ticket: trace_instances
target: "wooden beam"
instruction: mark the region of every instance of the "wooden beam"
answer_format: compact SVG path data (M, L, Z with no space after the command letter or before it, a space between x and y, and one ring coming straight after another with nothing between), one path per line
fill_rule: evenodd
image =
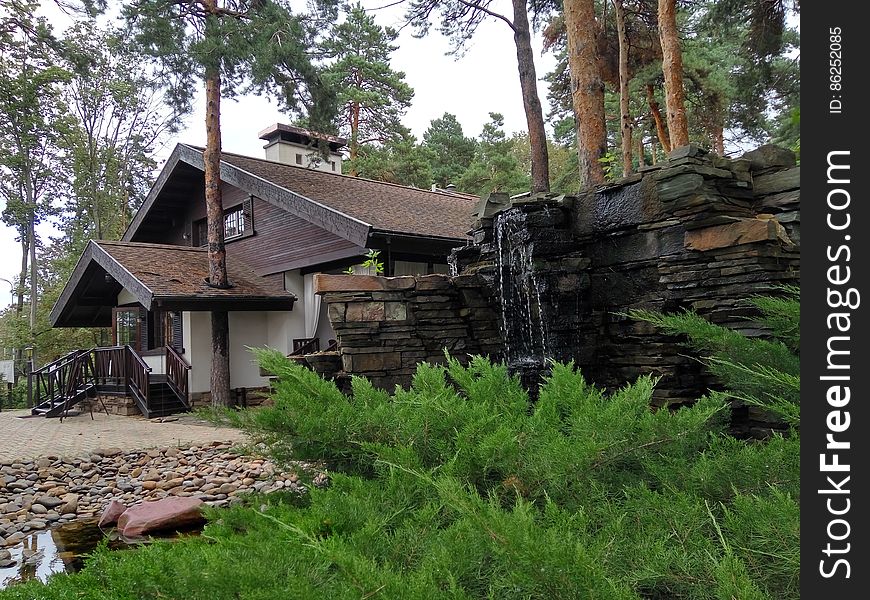
M182 151L182 144L177 144L167 161L158 177L152 186L145 200L134 217L121 239L123 241L131 241L144 221L162 190L174 172L179 162Z
M221 161L220 179L245 191L341 237L359 246L365 247L371 229L371 225L271 182L225 161ZM190 146L184 146L181 156L182 160L199 168L203 168L202 152Z

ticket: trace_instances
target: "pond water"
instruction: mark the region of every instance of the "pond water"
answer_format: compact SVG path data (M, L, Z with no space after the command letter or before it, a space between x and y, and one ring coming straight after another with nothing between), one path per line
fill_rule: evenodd
M28 536L16 545L5 549L10 552L14 565L0 569L0 589L25 581L36 579L46 581L50 575L61 572L75 572L83 568L85 556L93 550L102 539L107 538L109 547L114 550L134 547L159 539L174 539L193 534L197 534L199 530L171 531L163 535L133 540L123 539L114 528L100 529L97 524L98 518L78 520L49 529L29 532Z

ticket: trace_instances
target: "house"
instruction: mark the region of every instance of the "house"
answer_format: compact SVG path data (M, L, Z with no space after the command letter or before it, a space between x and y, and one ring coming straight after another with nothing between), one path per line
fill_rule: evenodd
M52 389L66 388L68 397L45 400L44 388L60 365L43 367L43 387L35 386L44 405L40 412L57 414L87 387L109 380L123 387L132 370L146 370L151 386L145 392L134 385L132 396L145 414L182 408L191 401L208 398L211 366L210 310L229 311L231 388L258 388L268 382L252 359L249 348L268 346L287 354L325 349L335 340L320 297L313 294L314 273L339 273L360 264L369 250L379 250L386 276L447 272L446 258L452 248L467 244L476 197L445 190L424 190L343 175L340 149L346 140L280 124L261 131L267 158L254 158L225 152L220 159L228 273L232 288L218 289L208 287L203 166L203 148L178 143L121 241L90 241L49 316L54 327L111 327L115 348L91 352L79 372L92 372L92 382L80 385L58 380ZM181 402L155 409L147 404L157 388L165 399L174 393ZM318 142L329 146L328 160L312 150Z

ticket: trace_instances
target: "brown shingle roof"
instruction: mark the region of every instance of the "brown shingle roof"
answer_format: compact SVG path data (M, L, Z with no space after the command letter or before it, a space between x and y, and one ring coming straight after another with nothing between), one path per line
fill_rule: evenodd
M434 192L393 184L326 172L223 152L222 161L330 208L371 225L373 229L386 232L444 238L465 239L472 223L472 213L478 198L469 195Z
M164 298L181 299L188 298L217 300L271 298L287 297L288 301L294 299L293 295L259 276L238 260L228 257L227 262L228 275L233 287L228 289L219 289L206 285L205 280L208 275L207 251L203 248L131 242L97 241L95 243L152 293L156 299Z

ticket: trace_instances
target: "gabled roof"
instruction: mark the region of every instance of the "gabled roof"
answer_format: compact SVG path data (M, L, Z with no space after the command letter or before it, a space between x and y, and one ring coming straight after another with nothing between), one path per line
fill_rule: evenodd
M475 196L426 190L332 173L224 152L221 159L221 179L363 247L373 233L465 242L472 222L472 212L478 200ZM133 239L173 172L183 164L203 171L202 149L184 144L178 144L123 238L128 241Z
M290 310L296 297L265 279L254 274L247 266L231 257L226 261L231 288L219 290L206 284L208 273L208 258L206 249L182 246L110 241L90 241L50 314L52 326L79 326L106 325L106 309L115 306L116 295L124 288L146 309L159 308L169 310L210 310L221 308L235 310Z

